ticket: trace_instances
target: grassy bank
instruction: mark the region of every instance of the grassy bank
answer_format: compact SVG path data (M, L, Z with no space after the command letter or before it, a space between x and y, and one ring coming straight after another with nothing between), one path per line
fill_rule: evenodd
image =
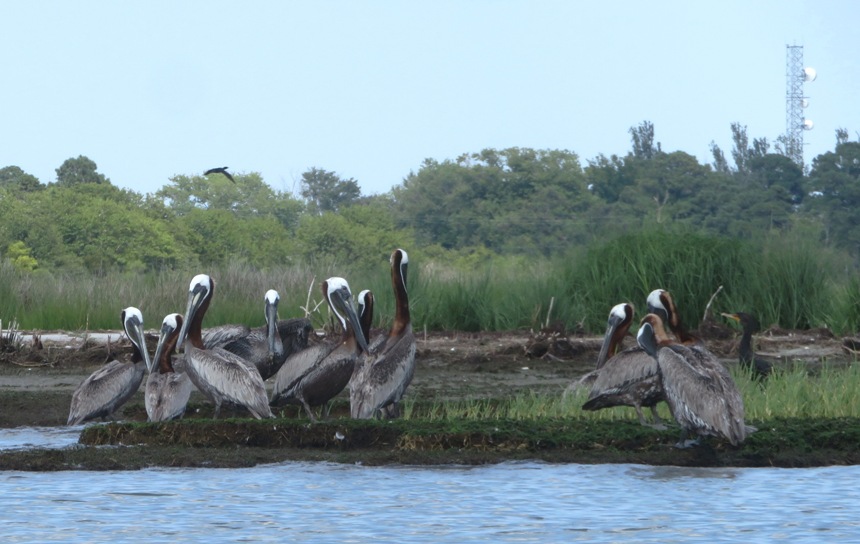
M86 427L82 443L113 447L84 447L61 450L32 450L0 453L0 470L122 470L148 468L153 466L240 467L293 460L305 460L371 464L481 464L523 459L585 463L629 463L678 466L803 467L859 463L860 455L856 446L860 440L860 420L855 418L779 419L752 422L761 428L737 449L716 440L684 451L671 446L678 439L676 430L656 431L631 422L588 421L574 418L559 420L438 422L333 420L312 425L297 420L187 420L168 424L116 423Z
M418 390L404 405L404 418L391 421L356 421L348 418L348 400L341 395L332 403L330 419L311 424L300 408L291 406L278 411L278 418L263 421L241 418L212 420L212 405L195 392L184 420L165 423L147 424L142 396L139 392L123 410L124 422L89 425L81 432L81 447L57 450L0 451L0 470L135 469L158 466L236 467L291 460L313 460L373 464L400 463L408 464L485 463L534 458L552 462L615 463L703 466L769 466L796 467L860 463L860 401L860 371L856 365L824 365L811 371L798 364L776 373L762 385L735 369L735 376L746 402L747 422L760 429L737 448L712 438L702 446L682 451L672 447L680 435L663 404L660 409L671 428L661 431L639 425L631 408L582 412L582 396L528 392L440 401ZM0 396L3 413L8 425L63 425L68 410L69 392L5 391Z

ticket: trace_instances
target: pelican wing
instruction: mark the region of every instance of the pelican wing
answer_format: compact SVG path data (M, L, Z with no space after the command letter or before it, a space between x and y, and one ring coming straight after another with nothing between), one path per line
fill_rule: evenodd
M226 344L247 336L252 331L247 325L233 324L229 324L206 329L202 331L202 337L203 343L206 349L211 349L217 347L222 347Z
M200 350L192 347L186 355L186 363L192 379L196 376L198 388L206 388L220 396L223 400L233 404L246 407L256 418L272 417L268 406L265 385L259 373L238 356L228 351L218 348L207 350Z
M293 318L285 320L279 320L277 324L277 328L285 349L288 355L301 350L305 349L308 345L310 334L313 329L312 325L309 319L305 318Z
M146 409L150 421L166 421L182 417L186 409L187 403L194 386L186 373L171 372L162 374L157 372L151 374L147 380L145 393Z
M663 396L659 386L658 363L643 350L637 347L624 350L608 360L596 373L587 402L582 407L586 410L594 410L611 406L626 405L651 405Z
M143 362L138 364L114 360L95 371L80 384L73 394L67 425L75 425L97 417L106 417L110 415L126 402L139 388L144 376L145 366Z
M351 417L364 419L372 417L378 410L390 404L399 402L411 381L414 374L416 346L414 337L410 329L393 342L387 342L382 353L369 356L355 375L350 387Z
M265 329L253 328L255 329L249 329L247 334L229 341L218 344L212 347L218 347L235 354L248 361L252 362L258 367L257 361L265 359L269 357L269 353ZM209 348L204 339L204 344Z
M285 401L291 397L294 389L300 380L308 374L314 366L331 354L340 344L336 343L320 343L298 352L288 357L276 374L271 400L273 404Z
M706 349L699 347L692 349L677 345L658 350L658 363L661 373L664 392L676 419L682 427L704 434L722 436L735 445L747 436L747 428L744 423L744 412L742 398L736 386L724 366Z

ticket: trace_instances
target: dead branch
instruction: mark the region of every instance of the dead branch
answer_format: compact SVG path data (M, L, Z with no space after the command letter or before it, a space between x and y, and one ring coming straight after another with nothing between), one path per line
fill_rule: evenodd
M718 294L723 288L721 284L710 298L705 308L703 315L702 322L706 321L712 304L715 298Z

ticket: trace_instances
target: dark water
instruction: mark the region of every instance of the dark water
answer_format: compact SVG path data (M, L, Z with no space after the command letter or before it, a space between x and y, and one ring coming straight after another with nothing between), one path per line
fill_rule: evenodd
M160 469L120 472L66 472L44 473L0 472L0 529L4 541L75 542L147 541L152 542L202 541L397 542L683 542L860 541L860 467L830 467L810 469L697 469L627 465L556 465L520 462L480 467L371 467L310 463L290 463L243 469Z

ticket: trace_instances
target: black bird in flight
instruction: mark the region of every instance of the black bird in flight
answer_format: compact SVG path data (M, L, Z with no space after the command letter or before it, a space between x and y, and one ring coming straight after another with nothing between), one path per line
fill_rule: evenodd
M235 183L235 181L231 174L227 170L228 166L222 167L212 168L206 171L203 175L207 175L218 173L222 174L228 178L231 182Z

